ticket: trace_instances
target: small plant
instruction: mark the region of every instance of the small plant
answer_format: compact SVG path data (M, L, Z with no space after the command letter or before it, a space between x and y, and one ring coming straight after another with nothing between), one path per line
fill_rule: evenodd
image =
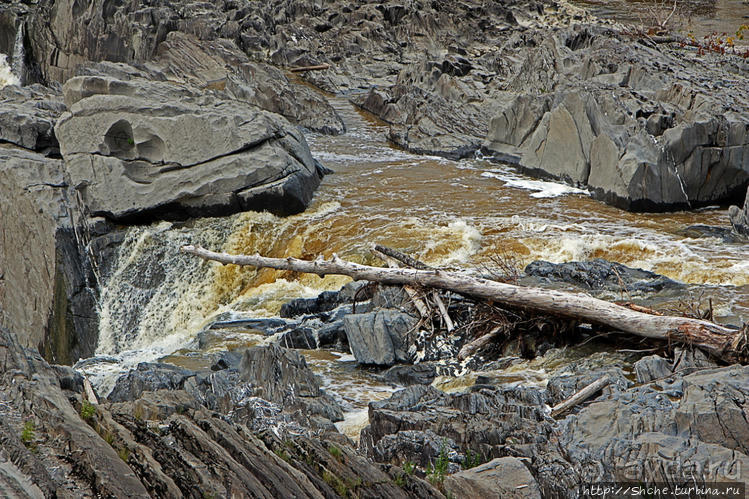
M449 461L447 449L447 440L443 439L440 447L440 451L439 455L435 461L434 466L430 463L427 467L427 477L433 485L441 486L448 471L449 465Z
M335 490L337 494L343 497L347 496L349 490L348 487L342 480L332 473L326 470L325 469L322 476L323 480Z
M278 448L274 450L274 452L278 457L287 462L290 462L291 459L289 454L283 449L282 448Z
M706 35L701 39L697 39L692 33L688 33L686 41L681 43L682 46L689 46L697 48L698 55L704 55L708 53L716 53L721 55L732 54L738 55L744 58L749 58L749 49L743 50L736 49L736 40L743 40L745 35L744 32L749 32L749 25L741 25L737 30L735 35L729 35L725 32L720 34L716 32Z
M96 413L96 407L92 404L86 400L83 400L80 411L81 418L88 421L92 419Z
M127 447L123 447L118 450L118 455L123 461L127 463L130 455L130 451Z
M34 439L35 435L35 425L33 421L29 420L25 422L21 435L21 439L24 444L29 447Z
M467 470L475 467L480 465L483 461L482 457L480 453L474 453L469 449L465 452L465 457L461 465L462 469Z
M343 460L342 450L334 445L330 445L328 449L330 454L338 460L339 462Z
M406 477L405 472L404 474L400 474L394 479L394 483L399 487L403 488L406 484Z
M405 473L409 475L413 475L415 471L416 466L414 462L410 461L408 461L404 463L403 468Z

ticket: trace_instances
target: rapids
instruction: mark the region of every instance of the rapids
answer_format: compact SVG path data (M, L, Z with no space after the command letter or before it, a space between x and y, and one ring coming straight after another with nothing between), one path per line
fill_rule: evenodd
M364 263L376 262L367 248L374 242L401 249L433 265L483 271L498 253L512 253L522 266L538 258L558 262L600 257L657 272L692 285L694 295L704 300L712 298L717 318L735 323L749 320L749 244L727 244L717 238L689 238L683 230L693 223L727 227L727 210L717 207L691 212L656 214L628 213L592 200L585 191L565 185L526 178L509 167L481 158L459 161L413 155L389 146L383 137L388 127L352 107L345 98L331 97L331 102L345 121L348 132L341 136L307 135L313 154L336 173L326 177L307 212L282 219L267 213L244 213L222 218L201 219L182 224L163 223L130 228L108 280L102 284L98 356L78 365L90 375L101 393L108 393L119 372L140 362L161 359L191 368L207 368L202 353L237 348L270 341L257 331L232 329L213 335L199 347L198 333L220 317L273 317L290 298L316 296L320 291L340 288L349 278L330 276L324 278L279 271L220 266L178 253L179 245L191 243L229 252L258 253L269 256L311 258L336 253L342 258ZM387 397L394 390L368 371L356 368L353 357L324 351L305 351L309 363L323 378L326 389L342 401L349 414L341 427L354 437L365 420L367 402ZM516 364L507 373L491 373L500 380L543 384L571 355L555 353L533 362ZM472 383L471 379L437 380L437 385L449 390ZM667 308L679 305L666 302L658 305Z

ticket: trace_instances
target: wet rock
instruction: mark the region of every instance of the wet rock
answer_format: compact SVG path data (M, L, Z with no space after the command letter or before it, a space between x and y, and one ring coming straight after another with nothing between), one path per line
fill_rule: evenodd
M92 214L119 221L215 215L250 209L268 210L281 215L303 210L321 179L302 135L281 118L244 103L219 99L193 88L145 80L120 81L112 78L77 77L67 81L63 89L70 111L62 116L55 128L72 186L81 192L82 199Z
M395 383L406 385L418 384L427 385L431 384L437 375L437 367L432 363L427 362L411 365L400 365L394 366L385 371L382 375L385 380Z
M318 347L317 337L312 329L304 327L299 327L283 334L281 338L277 341L279 345L285 348L308 349L314 349Z
M303 315L319 314L323 312L331 311L337 307L343 302L339 292L333 291L326 291L314 298L298 298L290 301L282 305L279 315L285 318L291 318Z
M722 242L730 244L742 243L746 243L746 235L739 233L737 229L698 224L686 227L681 233L686 237L693 238L714 238L722 240Z
M734 230L739 234L745 236L749 236L749 187L747 190L746 199L742 208L735 206L731 206L729 209L729 219Z
M365 314L352 314L344 317L344 326L351 350L359 363L386 366L399 362L406 362L410 361L409 350L415 336L412 334L417 322L412 316L405 313L385 309Z
M525 275L535 278L540 278L539 282L563 282L571 284L586 290L594 291L625 292L629 294L646 294L667 291L682 290L685 285L666 277L646 270L628 267L624 265L602 259L594 259L586 262L571 262L556 264L544 261L534 261L525 268Z
M498 458L474 468L451 475L446 478L444 484L445 490L456 497L509 498L542 498L538 484L522 461L513 457Z

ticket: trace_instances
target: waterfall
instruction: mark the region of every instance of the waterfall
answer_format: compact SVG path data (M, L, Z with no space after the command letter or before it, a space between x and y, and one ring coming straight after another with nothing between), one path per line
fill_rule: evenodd
M24 42L25 36L25 23L20 23L15 39L11 61L11 71L16 77L21 85L25 84L26 79L25 74L26 70L25 66L26 58L25 46Z

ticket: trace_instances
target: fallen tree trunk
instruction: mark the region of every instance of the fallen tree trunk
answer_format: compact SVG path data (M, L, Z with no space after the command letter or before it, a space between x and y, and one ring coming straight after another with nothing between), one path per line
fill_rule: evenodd
M270 258L257 255L234 255L214 252L190 245L182 247L180 251L225 264L232 264L316 274L322 276L330 274L345 275L357 280L365 280L393 285L415 285L449 290L462 294L528 310L575 319L581 322L605 326L615 330L647 338L686 343L700 348L714 356L727 362L746 362L749 358L749 349L747 339L747 328L736 330L707 321L682 317L653 315L640 312L587 295L539 288L525 287L435 269L430 270L372 267L342 260L335 254L331 260L319 259L312 261L289 258Z
M610 383L610 378L607 376L602 377L580 390L572 396L553 407L551 411L551 416L555 417L563 413L577 405L587 400L605 387Z

